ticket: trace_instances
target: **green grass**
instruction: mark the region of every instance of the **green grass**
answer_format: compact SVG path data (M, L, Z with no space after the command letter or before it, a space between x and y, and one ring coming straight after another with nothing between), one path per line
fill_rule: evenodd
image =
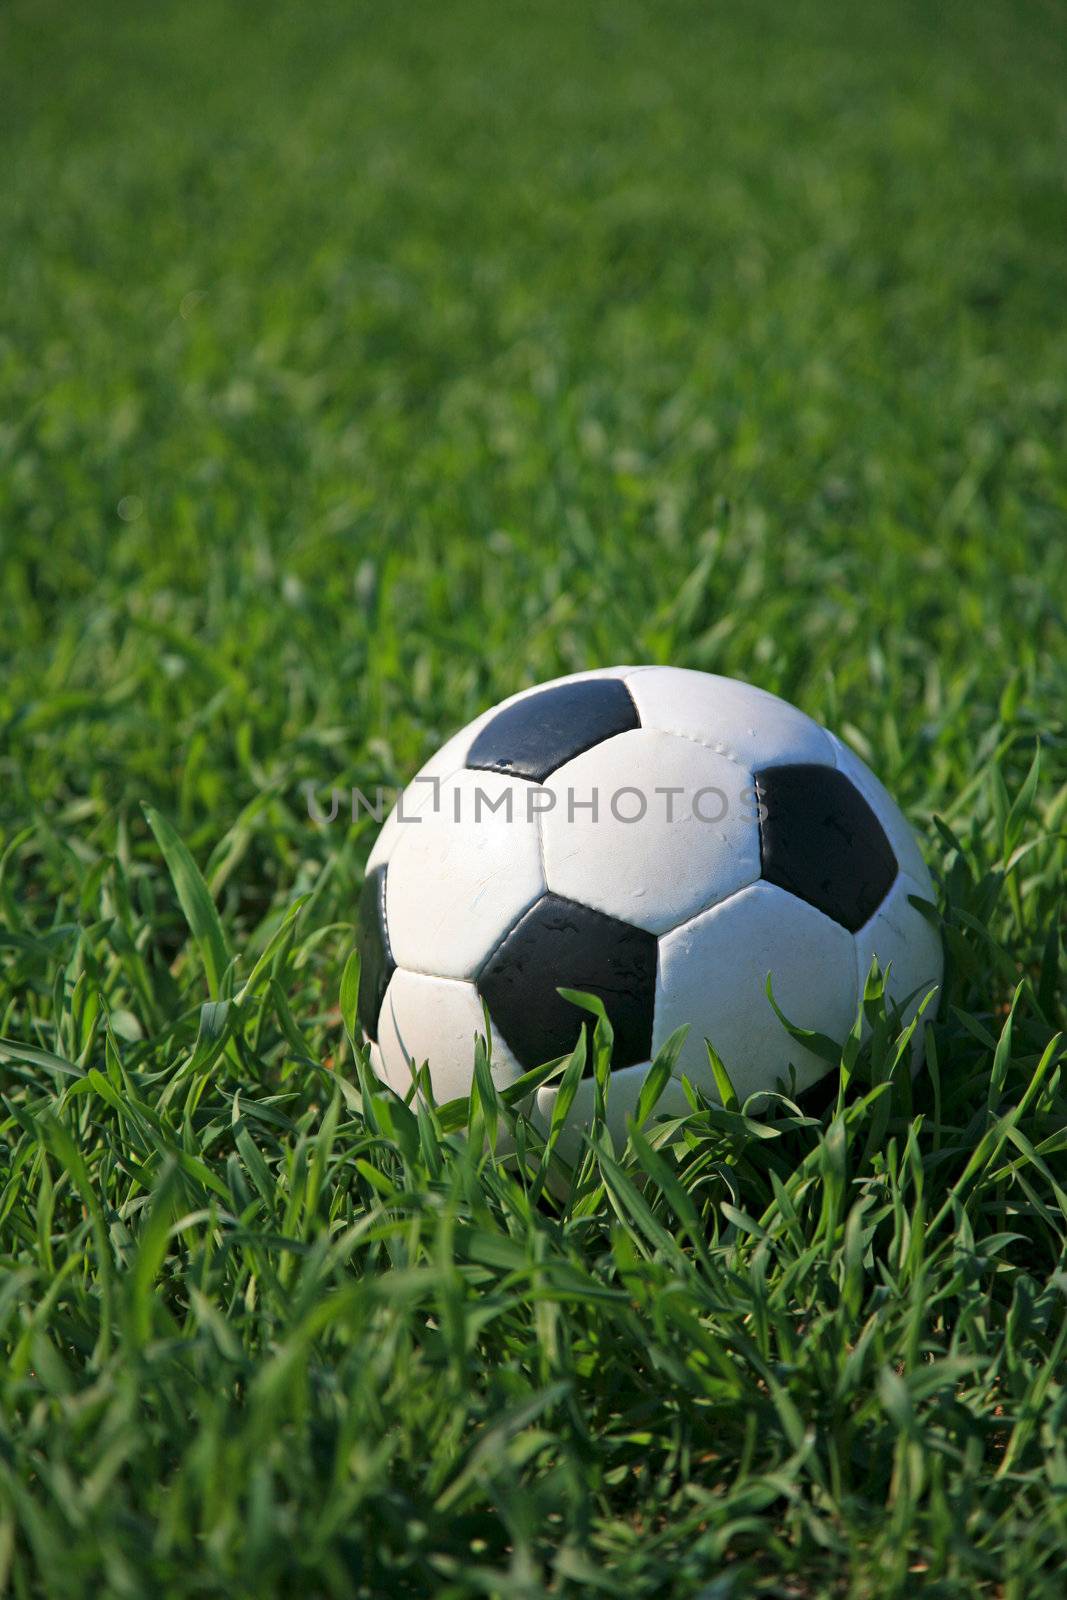
M0 248L0 1215L0 1591L14 1596L661 1597L1059 1597L1067 1532L1067 1092L1063 1074L1067 651L1067 321L1063 5L561 3L94 6L13 0L0 21ZM818 1113L781 1103L761 1119L707 1106L613 1149L599 1127L569 1186L521 1127L518 1165L461 1136L458 1108L415 1115L369 1087L346 1033L348 956L369 826L312 828L299 785L395 783L483 705L541 677L618 660L664 661L743 676L784 694L858 744L910 811L937 877L949 966L924 1070L910 1089L884 1024ZM503 1129L507 1108L476 1103L478 1129Z

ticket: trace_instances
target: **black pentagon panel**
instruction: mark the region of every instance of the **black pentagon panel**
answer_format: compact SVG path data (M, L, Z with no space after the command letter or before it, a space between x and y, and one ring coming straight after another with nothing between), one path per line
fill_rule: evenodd
M613 1067L619 1068L650 1060L657 965L657 940L652 934L570 900L548 893L526 912L487 961L476 981L496 1026L521 1065L527 1070L571 1051L589 1014L557 993L560 987L583 990L601 997L614 1031Z
M760 823L762 877L809 903L853 933L859 930L882 902L898 873L898 864L885 833L871 807L847 777L837 769L816 764L790 764L755 773L755 783L763 813Z
M359 899L357 945L361 962L357 1006L359 1021L365 1035L374 1042L378 1036L378 1020L387 986L396 967L389 941L386 919L386 866L380 866L367 874Z
M615 678L595 678L544 689L498 712L475 737L466 761L467 768L504 773L541 783L564 763L614 735L640 727L638 712L623 680Z

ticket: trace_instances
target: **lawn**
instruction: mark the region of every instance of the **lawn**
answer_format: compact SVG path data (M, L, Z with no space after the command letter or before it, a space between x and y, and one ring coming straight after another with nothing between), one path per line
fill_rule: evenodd
M531 1600L544 1596L725 1600L1059 1599L1067 1550L1067 1111L1063 929L1067 848L1067 8L1062 4L543 2L71 5L13 0L0 19L0 1354L0 1593L51 1600L293 1596ZM476 711L529 682L615 661L665 662L740 676L786 696L860 748L909 812L935 874L947 955L946 984L913 1088L884 1022L815 1103L695 1108L614 1146L599 1125L569 1178L520 1121L520 1161L504 1157L505 1105L414 1112L372 1085L352 1035L353 923L373 822L311 823L302 786L397 784Z

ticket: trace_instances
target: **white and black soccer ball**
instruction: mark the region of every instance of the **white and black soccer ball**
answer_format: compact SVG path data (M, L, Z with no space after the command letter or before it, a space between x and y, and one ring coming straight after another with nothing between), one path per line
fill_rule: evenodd
M411 1089L411 1066L428 1062L435 1098L444 1101L470 1092L476 1034L485 1032L483 1000L491 1017L491 1073L502 1088L529 1069L571 1051L588 1015L557 993L563 987L600 995L615 1032L609 1123L621 1134L653 1054L680 1024L690 1028L675 1069L715 1097L704 1039L721 1055L740 1098L790 1082L803 1091L828 1068L784 1029L765 993L769 973L777 1003L792 1023L842 1040L853 1023L873 955L890 970L889 995L910 1014L942 974L940 938L911 898L932 899L932 884L912 831L892 799L864 763L832 734L785 701L743 682L688 670L625 666L571 676L519 693L480 716L444 745L405 790L372 848L359 915L360 1017L377 1074L401 1094ZM578 1125L592 1113L592 1083L585 1082L570 1115ZM537 1090L534 1115L549 1116L556 1089ZM686 1109L679 1082L673 1081L660 1107Z

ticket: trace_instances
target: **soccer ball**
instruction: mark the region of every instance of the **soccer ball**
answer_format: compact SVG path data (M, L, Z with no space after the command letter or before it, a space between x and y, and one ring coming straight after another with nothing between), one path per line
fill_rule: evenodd
M942 974L940 937L912 900L932 900L931 880L911 830L893 800L863 762L832 734L786 702L744 682L687 670L648 665L581 673L523 691L477 718L442 747L401 795L371 851L359 913L359 1015L377 1075L402 1095L412 1088L412 1068L427 1062L438 1102L470 1092L476 1039L488 1013L492 1076L500 1087L572 1049L590 1015L558 994L565 987L600 995L615 1033L608 1124L622 1134L652 1057L676 1028L689 1027L660 1109L685 1111L682 1074L715 1099L705 1037L721 1057L741 1098L780 1086L803 1092L828 1065L787 1033L765 993L769 973L776 1002L791 1023L842 1040L853 1024L872 957L889 970L888 993L909 1019ZM569 1115L576 1125L592 1115L593 1083L585 1079ZM556 1089L537 1089L531 1112L549 1118Z

